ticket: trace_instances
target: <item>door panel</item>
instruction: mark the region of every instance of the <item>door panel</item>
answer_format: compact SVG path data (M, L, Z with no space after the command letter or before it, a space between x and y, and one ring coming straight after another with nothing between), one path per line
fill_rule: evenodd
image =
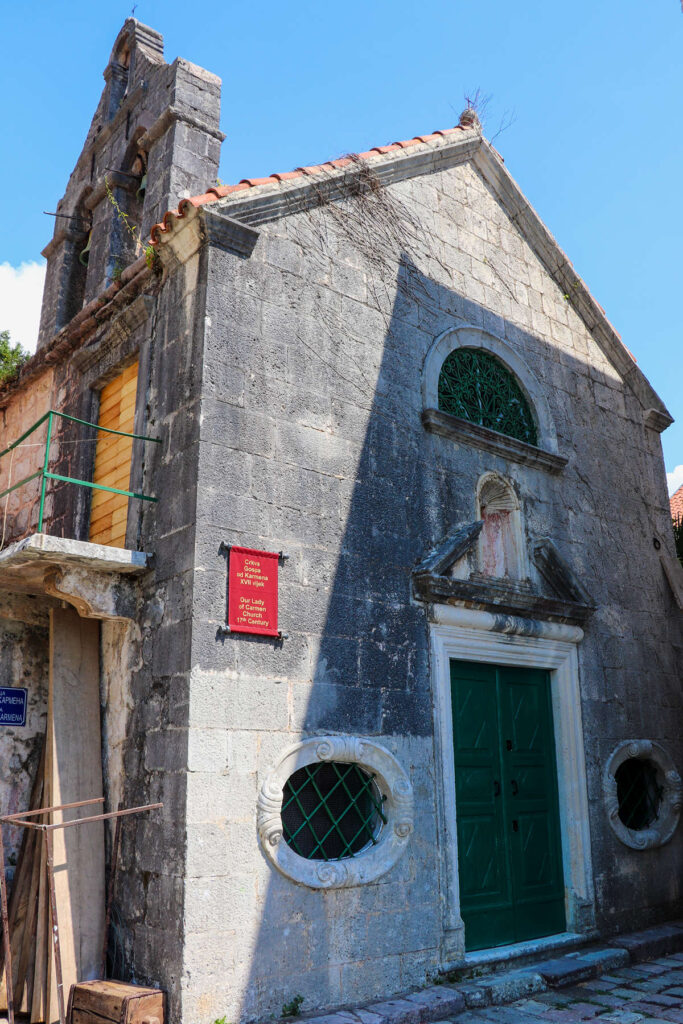
M564 930L564 900L550 687L548 672L453 661L451 667L461 908L466 930L466 948L476 949L550 934Z
M495 935L505 934L508 942L513 940L513 921L508 864L504 854L504 825L500 795L502 775L501 771L496 673L491 667L461 663L453 687L453 722L456 757L455 767L458 808L457 821L458 837L461 905L463 915L467 917L480 945L491 945Z

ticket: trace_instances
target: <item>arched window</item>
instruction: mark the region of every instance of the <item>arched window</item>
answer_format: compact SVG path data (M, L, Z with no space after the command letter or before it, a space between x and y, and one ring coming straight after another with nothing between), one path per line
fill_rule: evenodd
M538 445L537 427L528 402L518 383L506 366L495 356L483 349L462 347L452 350L442 364L438 381L438 407L441 411L488 428L534 446Z

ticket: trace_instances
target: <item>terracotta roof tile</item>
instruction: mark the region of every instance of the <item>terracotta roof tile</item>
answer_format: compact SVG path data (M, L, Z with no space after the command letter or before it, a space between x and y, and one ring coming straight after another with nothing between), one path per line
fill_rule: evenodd
M277 186L284 182L300 177L318 174L327 168L338 169L352 164L355 159L366 160L395 151L426 143L433 142L459 131L472 130L459 124L455 127L436 131L432 133L374 148L365 152L328 161L323 164L299 167L292 171L275 173L263 178L244 178L236 185L211 187L203 194L182 199L179 203L177 209L168 211L161 222L152 226L150 234L152 244L158 244L160 237L171 229L175 221L182 218L189 208L197 208L238 191L265 185Z
M671 497L670 502L671 514L674 519L683 519L683 485L681 485Z

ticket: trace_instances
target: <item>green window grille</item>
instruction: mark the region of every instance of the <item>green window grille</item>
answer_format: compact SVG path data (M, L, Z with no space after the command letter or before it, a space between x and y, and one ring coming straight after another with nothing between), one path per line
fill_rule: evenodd
M338 762L322 762L305 766L294 773L284 785L281 815L284 839L295 852L305 859L330 861L353 857L368 846L376 843L382 826L387 820L383 812L383 803L386 798L379 791L374 777L355 764Z
M615 774L617 785L617 795L619 807L619 818L626 827L635 831L643 830L653 823L659 815L663 790L659 783L657 768L653 762L646 759L630 758L621 764Z
M538 445L536 425L529 405L519 385L511 373L497 357L486 351L479 349L458 348L449 354L442 365L438 385L438 406L441 411L488 428L532 445Z

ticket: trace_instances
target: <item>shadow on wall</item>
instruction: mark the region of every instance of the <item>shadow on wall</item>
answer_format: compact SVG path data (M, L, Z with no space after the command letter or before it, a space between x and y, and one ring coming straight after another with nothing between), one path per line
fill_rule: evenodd
M278 1013L297 996L304 996L302 1012L381 997L420 984L439 967L445 896L437 828L437 805L427 609L411 601L411 568L453 527L476 519L476 483L487 470L507 474L518 484L527 533L551 536L569 555L576 570L590 578L596 599L606 599L609 573L595 573L596 564L610 565L615 546L627 550L635 528L650 536L647 509L642 501L589 537L575 538L574 508L589 510L597 504L600 493L641 492L638 460L618 461L629 429L620 418L612 430L597 402L586 364L423 275L405 256L401 263L384 340L367 330L365 367L379 363L376 383L366 402L350 397L348 384L339 379L341 402L335 433L362 446L350 492L333 490L320 514L341 518L342 532L329 542L338 558L328 594L316 587L294 591L287 630L316 634L312 683L292 724L306 737L335 733L376 738L391 751L411 778L415 802L415 829L404 855L386 875L367 885L321 891L298 885L271 867L260 924L252 949L241 1015L244 1020ZM446 328L474 324L507 341L530 365L551 399L561 454L581 457L581 480L570 466L558 477L428 433L421 424L421 376L424 359L435 337ZM309 358L303 386L320 391L320 372L329 380L329 367ZM634 561L621 567L625 603L643 571ZM614 643L608 627L597 622L584 647ZM626 727L618 711L596 727L605 737ZM631 646L634 672L648 659L642 645ZM301 514L301 544L306 545L306 513ZM641 431L633 422L631 444ZM600 452L593 442L600 429Z

